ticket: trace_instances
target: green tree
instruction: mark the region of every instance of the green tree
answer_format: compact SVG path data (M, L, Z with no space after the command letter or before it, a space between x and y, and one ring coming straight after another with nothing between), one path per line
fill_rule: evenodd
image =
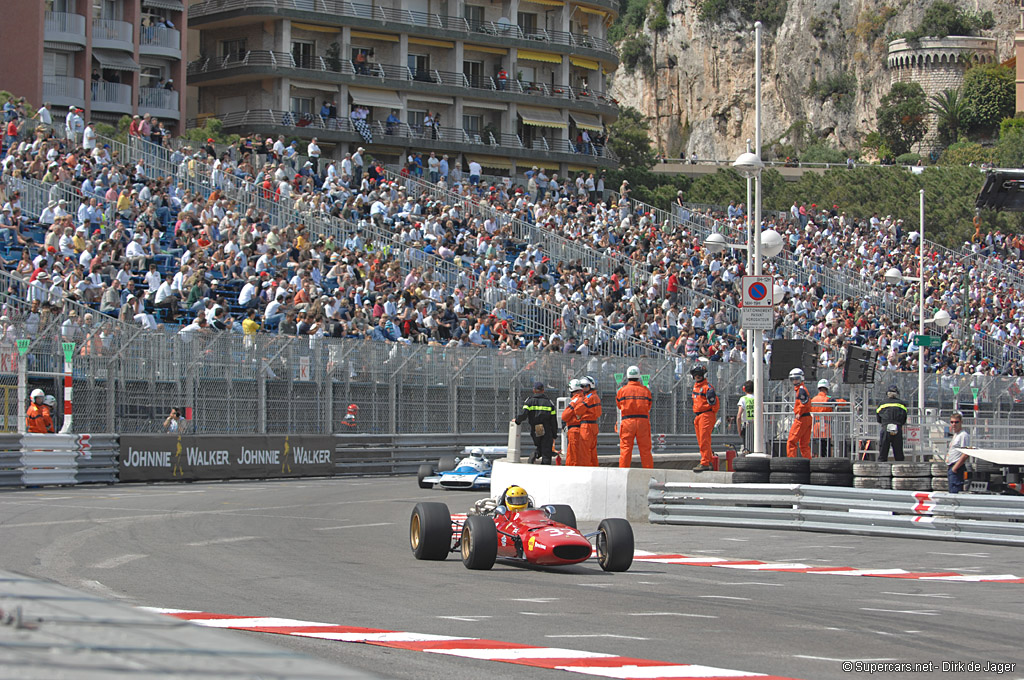
M631 107L625 107L620 110L618 119L609 127L608 144L619 158L621 167L648 169L654 165L654 153L651 148L651 142L648 132L650 127L640 112Z
M966 104L968 114L964 122L971 130L985 134L991 134L1003 119L1015 115L1015 74L1009 67L997 64L981 64L971 68L965 73L962 94Z
M240 137L234 134L228 135L224 134L222 120L212 117L205 119L203 128L196 128L188 129L182 136L183 139L203 143L208 139L212 138L217 144L234 144Z
M948 166L967 166L973 164L978 165L982 163L993 162L994 158L994 150L984 147L980 144L964 141L955 143L945 149L939 159L938 164Z
M922 140L927 130L925 119L927 108L926 94L918 83L900 82L894 84L888 93L882 98L880 106L876 110L878 131L891 151L896 155L909 152L912 146Z
M940 94L930 97L929 110L938 117L937 127L940 139L944 144L950 144L958 141L963 130L965 121L970 114L965 100L958 89L947 89Z
M1024 118L1008 118L1001 121L999 140L995 152L997 166L1007 168L1017 168L1024 167Z

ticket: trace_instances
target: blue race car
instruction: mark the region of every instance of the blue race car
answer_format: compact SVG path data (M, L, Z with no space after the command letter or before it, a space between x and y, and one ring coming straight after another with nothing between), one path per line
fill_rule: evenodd
M419 488L430 489L436 484L445 489L490 489L492 463L490 459L485 456L484 449L480 447L473 447L468 454L458 459L452 456L445 456L439 460L436 468L428 463L420 466L417 475ZM498 450L491 453L498 454Z

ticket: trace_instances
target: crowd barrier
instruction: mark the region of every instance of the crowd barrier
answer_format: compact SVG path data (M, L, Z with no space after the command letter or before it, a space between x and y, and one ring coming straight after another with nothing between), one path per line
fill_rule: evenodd
M32 434L18 435L6 434L0 436L0 486L21 486L30 487L52 485L72 485L82 483L117 483L118 436L107 434Z
M798 530L909 538L921 538L1020 546L1024 545L1024 498L1019 497L919 491L901 491L801 485L775 485L741 484L736 485L663 483L652 480L648 489L649 522L659 524L695 525Z

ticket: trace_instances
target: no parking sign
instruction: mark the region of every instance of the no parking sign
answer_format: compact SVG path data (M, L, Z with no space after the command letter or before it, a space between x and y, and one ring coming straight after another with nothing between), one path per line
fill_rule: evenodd
M741 327L750 330L771 330L774 324L773 299L774 295L773 288L773 276L744 276L742 280L742 298Z

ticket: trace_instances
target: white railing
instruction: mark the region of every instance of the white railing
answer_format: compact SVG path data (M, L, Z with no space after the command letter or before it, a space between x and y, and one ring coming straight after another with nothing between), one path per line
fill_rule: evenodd
M63 99L84 100L84 79L65 76L44 76L43 81L43 98L46 100Z
M150 88L142 87L139 92L139 108L142 113L149 112L151 113L157 110L178 112L179 108L179 92L160 88Z
M101 82L95 82L91 84L93 104L114 104L127 107L131 107L131 86L117 83Z
M168 28L164 26L141 27L140 40L140 45L146 46L161 47L180 51L181 37L179 30Z
M86 24L84 16L72 13L56 12L46 12L44 19L44 38L48 39L54 34L69 34L81 37L84 42Z
M120 42L133 43L133 28L131 24L126 22L109 19L93 19L93 38L94 42L98 40L110 42Z

